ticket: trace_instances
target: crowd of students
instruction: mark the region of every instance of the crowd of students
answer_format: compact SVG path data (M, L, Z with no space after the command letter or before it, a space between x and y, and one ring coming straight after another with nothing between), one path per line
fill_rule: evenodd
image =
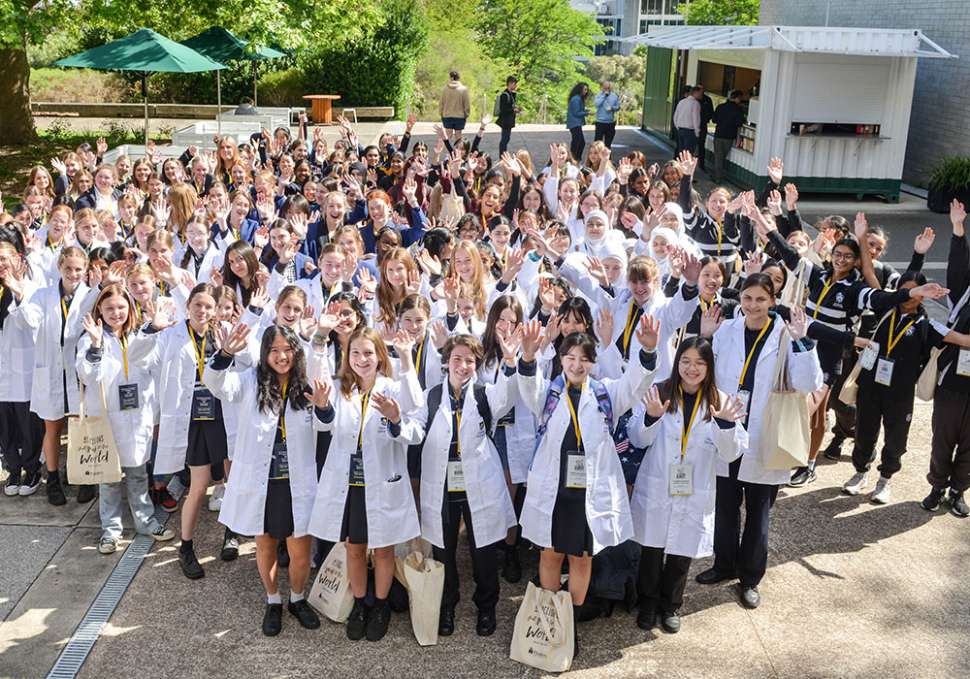
M798 193L775 158L760 194L716 188L702 197L692 183L697 160L688 151L659 168L636 150L619 159L599 140L579 159L558 143L541 160L522 150L492 158L478 149L484 130L453 145L442 127L433 148L411 139L412 118L402 138L384 134L377 145L363 147L347 121L336 144L282 128L246 139L218 138L215 153L191 148L178 160L121 157L109 165L88 145L31 171L20 205L0 217L0 441L8 497L45 491L52 506L65 504L60 438L83 398L87 414L106 414L118 444L134 529L163 542L177 533L154 520L155 506L173 513L181 502L179 564L187 579L204 578L197 550L237 559L240 539L255 538L257 568L267 595L262 632L277 635L284 621L277 569L289 568L288 611L307 629L320 623L305 597L311 571L335 542L344 541L354 605L346 626L348 639L380 640L390 624L395 546L422 536L446 570L438 632L451 635L459 596L458 541L463 523L470 550L478 635L493 634L501 580L520 581L522 548L539 549L537 584L558 591L565 571L577 621L601 611L597 571L609 567L627 577L640 627L677 631L691 560L715 555L712 567L696 576L701 585L737 579L740 603L755 609L767 564L770 514L780 486L812 483L830 409L837 409L837 430L824 454L837 460L844 439L855 436L847 494L867 491L879 428L886 434L871 501L885 504L905 452L917 379L931 358L939 367L927 509L970 515L963 493L970 485L967 401L970 390L970 261L963 205L954 202L946 287L927 282L919 268L935 237L930 228L916 238L911 265L901 274L879 260L888 236L864 218L825 217L812 238L797 211ZM792 472L766 467L766 420L778 368L813 411L809 462ZM107 483L98 489L103 554L116 551L122 530L122 486ZM205 504L225 527L221 545L196 545L193 535ZM920 302L945 297L950 306L949 323L930 322ZM857 411L836 398L859 360ZM79 486L77 501L92 501L94 486Z

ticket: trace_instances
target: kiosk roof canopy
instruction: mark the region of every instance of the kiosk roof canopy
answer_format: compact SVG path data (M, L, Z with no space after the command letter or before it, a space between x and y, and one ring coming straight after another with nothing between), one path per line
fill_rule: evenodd
M769 49L792 52L810 53L845 54L864 56L946 58L957 58L927 38L919 29L762 26L675 26L655 28L649 32L624 39L625 41L648 46L677 49L705 49L716 50Z

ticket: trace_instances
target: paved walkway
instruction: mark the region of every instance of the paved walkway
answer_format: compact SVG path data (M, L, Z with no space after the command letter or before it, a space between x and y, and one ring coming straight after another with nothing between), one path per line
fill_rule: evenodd
M755 613L739 608L728 585L704 589L692 582L687 588L683 630L678 636L642 633L626 611L581 626L582 652L570 677L897 677L958 676L970 670L970 648L965 641L970 615L970 585L965 575L970 553L969 523L948 515L929 515L916 506L926 491L931 405L918 403L903 471L894 483L895 503L880 508L839 494L838 487L852 472L848 463L822 465L817 483L801 490L783 490L775 509L769 573L762 587L764 603ZM269 641L258 632L263 603L251 542L243 544L241 559L228 565L217 560L221 532L214 515L205 511L196 542L208 575L203 581L189 582L179 574L176 542L152 551L80 673L82 677L154 676L264 676L315 677L327 673L355 676L518 677L539 675L507 660L512 623L524 587L503 585L497 634L489 640L475 637L470 577L464 580L456 634L432 648L418 648L405 615L395 615L388 638L380 644L347 643L342 628L325 622L318 632L303 631L287 616L283 636ZM50 507L41 493L30 498L0 498L0 677L44 677L120 557L97 554L98 518L94 505ZM906 229L946 223L914 202L893 206L866 201L870 213L906 215ZM514 148L524 138L535 160L544 159L550 141L566 141L566 131L538 129L512 141ZM665 156L634 130L621 130L616 144L642 148L653 159ZM938 227L941 237L931 259L945 260L947 237ZM488 133L483 149L494 151L499 135ZM836 211L835 203L817 202L819 211ZM463 575L471 572L466 552L461 552ZM898 235L899 254L902 259L906 236ZM706 560L694 565L694 573L709 565Z

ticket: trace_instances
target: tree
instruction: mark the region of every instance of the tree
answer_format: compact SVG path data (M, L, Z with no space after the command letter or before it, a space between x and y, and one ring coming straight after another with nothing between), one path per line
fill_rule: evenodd
M755 25L759 22L760 0L694 0L690 2L678 5L677 12L684 16L687 25Z
M613 90L620 98L621 109L617 115L617 121L621 124L638 124L641 118L646 59L641 55L634 54L629 56L618 55L598 56L591 58L586 67L586 76L591 83L611 82ZM594 92L599 90L593 85Z
M473 20L473 26L486 54L506 66L510 74L515 74L520 80L520 104L528 113L537 110L544 99L552 99L551 110L561 114L565 109L565 93L582 74L583 66L580 60L591 58L598 36L602 35L602 29L591 16L573 9L567 0L479 0L477 13Z

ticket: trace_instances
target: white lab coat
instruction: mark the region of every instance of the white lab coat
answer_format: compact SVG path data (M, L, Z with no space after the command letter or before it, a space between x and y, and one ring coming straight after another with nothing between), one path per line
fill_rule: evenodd
M771 391L779 353L779 341L784 325L781 318L776 317L773 329L765 339L757 361L753 391L748 408L750 415L747 423L748 445L741 448L742 458L737 479L744 482L774 485L786 484L790 478L789 470L768 470L764 466L760 449L763 418ZM746 358L744 335L744 316L723 322L712 338L715 358L716 383L719 389L729 395L737 394L743 365ZM816 350L796 352L792 349L790 339L786 339L789 357L788 368L792 388L800 392L807 393L820 389L823 383L823 377ZM726 478L729 474L728 464L720 460L717 464L717 474Z
M509 402L514 410L514 422L502 426L505 432L506 447L510 479L512 484L526 483L535 450L535 442L538 423L532 409L521 391L520 383L516 380L510 385ZM484 384L494 384L501 373L502 360L489 366L481 366L478 371L478 380ZM497 430L498 417L492 422L493 432Z
M78 382L75 364L77 342L83 331L83 318L91 310L99 292L82 283L75 289L64 328L64 346L60 343L62 318L59 283L37 290L17 308L15 318L36 333L31 393L45 395L32 401L31 410L44 420L58 420L69 414L77 414L79 402ZM65 371L69 411L64 413Z
M84 395L86 415L100 415L104 413L100 386L104 389L107 414L119 453L122 467L137 467L146 464L150 457L154 425L155 381L149 369L150 355L143 352L141 357L133 361L132 344L135 340L134 333L129 337L128 360L128 377L125 376L121 345L117 337L104 327L101 359L94 362L87 360L87 353L91 343L89 334L83 334L77 343L76 371L85 389ZM139 408L121 411L120 406L119 388L120 384L138 384Z
M678 329L689 322L699 303L697 293L689 300L684 298L683 286L672 299L664 296L658 282L653 298L645 305L644 314L653 315L660 323L660 333L657 348L657 361L656 380L664 380L670 375L674 354L673 339ZM617 339L623 335L633 297L628 288L619 290L609 309L613 316L613 329L611 342L599 360L604 375L615 378L620 376L624 371L626 362L616 347ZM632 364L640 349L635 327L631 332L629 356Z
M421 533L407 468L407 446L420 443L423 435L424 423L402 409L401 434L393 439L387 430L388 425L372 403L364 414L362 443L367 517L368 546L374 548L390 546L412 539ZM361 425L361 395L355 386L349 401L340 393L339 382L335 382L331 403L335 410L334 420L323 424L322 430L334 432L325 464L319 479L308 532L324 540L339 541L349 488L350 457L356 449ZM410 371L402 376L402 383L379 375L371 393L381 393L401 402L405 391L417 391L421 403L423 399L414 372Z
M467 499L472 518L476 547L481 548L504 539L509 528L516 525L516 517L497 450L486 432L473 392L475 377L467 384L461 415L460 443L462 471L464 475ZM421 452L421 474L420 491L422 536L434 545L443 549L442 501L447 494L446 482L450 447L453 433L448 382L442 385L443 391L440 407L431 420ZM493 422L507 412L510 406L509 399L514 378L507 375L503 371L496 382L485 387L485 394ZM421 410L417 417L423 422L427 421L426 410Z
M185 268L193 275L197 283L206 283L211 281L211 274L214 267L221 270L223 266L224 256L224 249L221 249L216 242L210 242L204 254L197 271L193 260L191 257ZM172 261L182 263L189 245L185 243L175 254Z
M31 389L33 374L35 343L34 332L25 321L22 312L23 301L30 299L37 287L33 280L24 279L23 299L19 303L13 297L8 308L8 316L0 329L0 402L29 402L31 398ZM38 395L43 399L47 395Z
M586 496L586 517L593 539L594 553L633 538L633 527L623 470L610 431L598 406L594 390L587 384L580 398L578 414L586 458L587 485ZM527 491L521 515L522 536L540 547L552 547L552 517L560 482L560 455L563 434L568 430L571 417L567 403L568 396L564 391L547 423L546 434L540 441L528 475ZM611 400L615 427L619 417L636 404L651 386L655 371L647 371L638 360L633 360L619 380L602 380ZM535 376L518 375L519 390L533 412L539 417L544 407L549 384L538 372Z
M679 408L676 413L666 413L649 427L644 426L644 408L642 404L636 407L628 424L628 432L632 446L647 449L637 475L631 499L635 540L642 545L664 549L666 553L693 558L701 558L712 555L716 490L716 464L718 460L729 463L736 459L747 440L747 433L740 423L724 430L712 419L703 419L709 412L708 402L702 400L689 435L684 463L692 465L693 494L688 496L670 496L668 478L670 464L680 464L684 417L691 417Z
M210 366L205 371L204 383L224 405L234 406L240 414L231 474L228 480L219 520L234 532L245 535L265 534L264 522L268 480L279 417L279 412L265 412L259 408L255 368L249 368L242 372L215 369ZM316 439L312 407L298 411L288 404L285 419L294 537L306 535L317 487L315 452Z

